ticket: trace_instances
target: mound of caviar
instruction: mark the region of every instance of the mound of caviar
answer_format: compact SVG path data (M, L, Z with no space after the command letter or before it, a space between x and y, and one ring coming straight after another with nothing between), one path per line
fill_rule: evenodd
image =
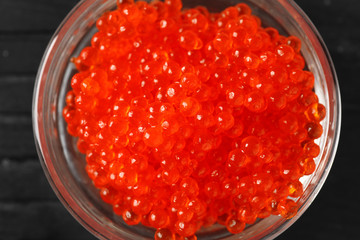
M98 32L92 37L91 46L85 47L73 61L78 71L72 78L63 113L69 134L77 138L77 149L86 156L86 170L100 194L103 201L113 206L114 213L120 215L128 225L142 224L156 229L154 239L196 239L196 230L218 223L225 225L229 232L235 234L243 231L246 225L271 215L280 215L285 218L291 218L296 214L298 206L295 200L303 194L303 187L299 179L305 175L312 174L316 167L314 159L320 154L320 148L314 141L321 136L323 130L320 122L324 119L326 110L313 91L314 77L312 73L304 70L305 62L300 53L301 43L296 36L281 36L275 28L262 28L260 19L251 14L251 9L241 2L218 13L211 13L203 6L183 10L181 0L171 0L147 2L129 0L120 2L116 10L104 13L96 22Z

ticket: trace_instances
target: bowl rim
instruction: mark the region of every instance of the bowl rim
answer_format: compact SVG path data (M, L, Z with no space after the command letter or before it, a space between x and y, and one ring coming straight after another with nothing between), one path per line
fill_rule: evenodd
M70 194L63 196L63 190L66 190L63 184L59 179L57 175L53 174L55 170L52 164L48 160L50 155L47 142L44 134L40 134L43 129L43 115L41 111L43 105L42 96L40 93L44 93L45 83L47 78L46 74L51 65L51 61L55 54L57 49L66 33L65 29L71 25L71 20L78 18L76 17L77 13L81 13L87 9L98 0L80 0L71 10L62 21L52 36L47 46L39 66L35 81L32 103L32 118L33 132L35 141L35 145L43 171L50 185L57 197L68 212L87 230L99 239L106 239L106 236L100 231L101 227L94 219L90 218L84 210L78 205Z
M32 121L35 144L41 165L48 181L53 190L61 202L72 216L86 229L98 238L107 239L107 234L101 231L102 227L97 221L88 216L86 212L76 202L70 194L64 196L62 192L66 189L58 177L54 175L55 169L50 160L50 154L47 141L44 134L42 109L43 105L43 96L39 93L44 93L45 84L47 77L47 73L57 49L63 38L66 32L64 29L71 25L71 21L77 18L78 13L87 9L93 4L100 0L82 0L76 4L61 23L53 35L46 49L40 64L36 78L33 95L32 106ZM324 72L330 72L333 80L335 95L336 107L334 110L334 124L335 126L333 140L327 163L322 174L319 178L320 180L309 195L304 203L310 202L307 204L303 204L300 208L298 214L293 218L289 220L283 221L278 226L268 233L272 239L278 236L292 225L296 221L298 220L311 204L321 189L329 173L335 158L336 153L340 136L342 112L341 107L341 103L340 88L332 59L328 50L321 36L316 28L309 18L297 4L292 0L277 0L282 5L295 16L304 20L312 35L316 44L318 44L324 55L325 60L325 64L320 64L325 67Z

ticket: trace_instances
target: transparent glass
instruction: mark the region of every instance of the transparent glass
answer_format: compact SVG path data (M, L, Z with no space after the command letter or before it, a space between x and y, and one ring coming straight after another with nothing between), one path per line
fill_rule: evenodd
M66 126L61 113L64 106L64 97L69 88L69 82L75 71L74 66L70 62L71 57L78 55L80 50L89 43L91 36L96 30L94 26L97 18L104 12L116 8L116 0L83 0L74 8L62 23L51 40L45 53L38 72L34 93L33 104L33 125L36 144L42 166L53 189L65 207L82 225L100 239L151 239L155 231L142 226L127 226L119 217L112 213L112 209L99 198L98 192L93 186L84 169L85 159L76 149L74 139L67 134ZM304 184L304 193L299 200L300 208L297 215L289 221L274 215L247 227L241 234L231 235L221 226L217 225L203 230L198 235L198 239L273 239L295 222L311 204L321 188L329 172L334 159L339 137L340 127L341 106L339 88L333 64L326 48L318 32L303 11L292 0L245 0L252 8L254 13L261 18L264 25L276 27L281 33L298 36L302 42L302 53L306 61L307 68L315 74L315 91L319 97L320 102L326 106L327 114L322 123L325 132L318 141L321 148L321 153L316 159L317 166L316 170L311 176L301 179ZM193 7L197 5L203 5L208 7L210 11L221 11L226 7L241 2L234 0L184 0L184 7Z

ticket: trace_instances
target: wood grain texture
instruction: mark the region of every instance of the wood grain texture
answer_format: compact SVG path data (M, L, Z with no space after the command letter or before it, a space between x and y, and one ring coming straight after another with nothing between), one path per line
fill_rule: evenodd
M29 33L38 32L53 32L72 8L79 1L73 0L69 1L57 0L1 0L0 13L1 18L7 21L0 21L0 33L29 32Z
M31 114L20 115L16 115L4 114L0 113L0 158L6 158L4 157L20 159L32 157L33 158L37 157L34 141L32 129Z
M76 222L65 209L58 200L54 202L44 201L31 201L33 202L22 203L4 202L0 202L0 239L9 240L32 239L72 240L90 240L95 238L88 233L81 225Z
M45 201L56 200L56 197L49 184L46 179L42 169L39 163L38 159L30 159L24 160L20 162L12 159L6 158L0 159L0 202L19 202L21 203L31 201Z
M42 58L42 56L50 39L51 35L47 34L28 34L10 35L0 34L0 74L36 74L38 68Z
M32 134L31 115L31 101L35 76L44 51L52 35L65 16L78 1L74 0L0 0L0 239L94 239L65 209L56 198L47 182L37 157ZM358 27L360 20L360 0L298 0L296 1L317 27L330 51L337 71L343 100L343 121L339 149L333 167L323 188L311 206L300 219L277 239L283 240L324 239L348 240L359 239L357 216L360 212L359 176L358 137L360 133L360 82L358 77L360 68L360 32Z
M0 76L0 113L15 114L24 114L29 115L31 112L32 97L33 93L33 88L35 80L35 75L22 75L18 74L16 75L10 75Z

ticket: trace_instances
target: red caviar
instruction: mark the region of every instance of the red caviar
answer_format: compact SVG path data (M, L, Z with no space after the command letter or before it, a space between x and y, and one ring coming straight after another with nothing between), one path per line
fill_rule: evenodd
M296 36L282 37L275 28L262 28L260 19L251 14L251 10L244 2L226 9L220 13L210 13L204 6L182 10L182 0L168 0L151 2L126 0L119 2L118 9L106 13L98 19L96 25L99 31L93 36L90 46L83 49L73 61L79 72L73 76L63 112L69 134L78 138L77 149L86 155L86 171L99 191L103 201L113 206L114 213L120 215L128 225L140 224L156 228L154 239L196 239L195 233L202 227L209 226L217 222L226 226L229 232L236 234L243 231L246 225L275 214L289 219L296 214L298 206L294 200L302 195L303 187L298 178L312 173L317 168L314 160L320 153L320 148L314 141L322 135L323 129L320 123L325 117L326 110L313 91L314 77L312 73L304 70L304 60L300 53L301 43Z

